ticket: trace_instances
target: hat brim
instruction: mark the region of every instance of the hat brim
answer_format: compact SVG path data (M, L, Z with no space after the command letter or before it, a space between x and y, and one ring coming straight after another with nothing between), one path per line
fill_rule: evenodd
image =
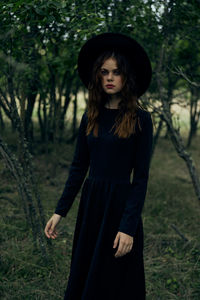
M152 70L150 61L148 55L144 49L137 41L130 37L120 33L114 33L106 32L93 37L86 42L82 47L79 53L78 60L78 71L80 78L85 86L88 87L91 77L93 65L95 61L101 53L107 50L116 50L120 52L126 56L129 60L134 71L136 75L136 81L138 93L138 97L144 94L148 88L150 84L152 75Z

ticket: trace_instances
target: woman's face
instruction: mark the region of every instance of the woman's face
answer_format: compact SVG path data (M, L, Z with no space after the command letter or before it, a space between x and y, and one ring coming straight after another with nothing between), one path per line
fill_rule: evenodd
M123 87L122 76L117 66L117 61L113 58L109 58L102 64L100 72L101 72L102 83L102 87L104 91L108 94L112 95L117 93L121 91L122 87Z

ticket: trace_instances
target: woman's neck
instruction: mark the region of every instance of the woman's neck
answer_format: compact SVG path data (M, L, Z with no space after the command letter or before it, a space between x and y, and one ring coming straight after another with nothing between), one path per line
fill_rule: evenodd
M121 100L121 98L114 95L110 95L112 96L108 98L106 104L104 105L108 108L118 108L118 105Z

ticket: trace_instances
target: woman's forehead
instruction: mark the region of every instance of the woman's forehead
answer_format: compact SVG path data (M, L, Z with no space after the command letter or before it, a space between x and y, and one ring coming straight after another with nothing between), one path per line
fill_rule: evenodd
M102 65L101 67L104 68L117 68L118 66L117 67L117 62L115 58L109 57L111 58L106 59Z

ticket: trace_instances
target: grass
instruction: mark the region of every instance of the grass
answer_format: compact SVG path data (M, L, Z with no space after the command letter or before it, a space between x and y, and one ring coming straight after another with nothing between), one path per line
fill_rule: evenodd
M200 287L199 283L200 273L200 232L199 221L200 205L194 192L193 186L184 161L178 157L170 141L161 137L155 151L150 171L148 189L143 213L144 235L144 256L147 294L147 300L172 300L176 299L185 300L200 300ZM1 262L0 275L1 285L0 289L1 299L7 300L28 299L62 299L67 283L69 272L73 235L81 191L79 192L67 217L63 218L59 226L59 237L55 240L51 240L53 244L50 263L45 265L38 254L32 248L32 236L30 230L26 228L20 199L17 193L16 184L1 160L0 165L0 199L1 217L0 222L1 230L0 234L1 246ZM38 143L35 147L35 156L34 160L37 170L38 186L45 211L47 221L52 214L66 182L69 167L73 154L74 146L63 143L59 146L51 147L48 155L44 154L44 145ZM200 140L198 136L194 138L190 151L195 162L199 161ZM12 141L12 148L15 152L15 139L8 127L6 135L9 145ZM173 223L188 240L186 243L172 228ZM197 165L198 170L200 174L200 166Z
M200 251L199 224L200 206L196 196L185 164L183 160L177 156L170 141L161 138L155 151L150 172L150 176L147 196L144 208L143 215L145 246L144 253L148 295L147 299L199 299L200 295L199 277L200 273L200 264L199 259ZM196 137L191 152L195 161L198 161L198 137ZM173 223L188 240L186 243L175 231L172 227Z

